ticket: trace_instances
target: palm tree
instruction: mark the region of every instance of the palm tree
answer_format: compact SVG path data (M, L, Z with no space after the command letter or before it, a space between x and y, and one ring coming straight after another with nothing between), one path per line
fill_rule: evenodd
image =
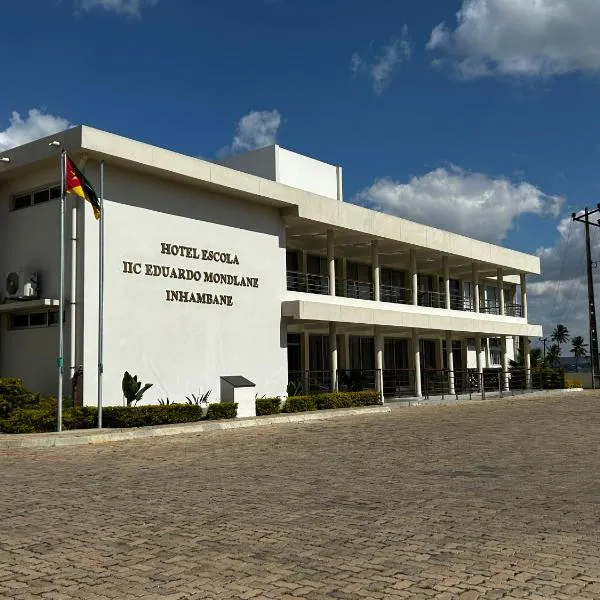
M559 358L561 353L560 348L561 344L566 343L569 338L569 332L566 326L562 324L558 324L552 333L551 338L558 346L558 356Z
M570 351L574 354L576 372L578 372L578 363L580 358L584 358L588 355L587 350L588 344L584 343L584 338L581 336L577 336L572 339L572 347Z
M541 348L533 348L530 352L530 363L532 368L539 368L543 363L543 354Z
M560 360L560 348L558 344L553 344L549 349L546 354L546 362L548 366L552 367L556 367Z

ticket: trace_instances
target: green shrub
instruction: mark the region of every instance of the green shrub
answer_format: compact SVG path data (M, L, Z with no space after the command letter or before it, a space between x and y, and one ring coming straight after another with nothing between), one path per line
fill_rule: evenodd
M217 403L209 404L206 415L206 419L210 420L229 419L234 419L237 415L237 410L238 406L237 403L227 402Z
M320 394L308 396L302 396L288 397L281 412L288 413L340 408L345 408L375 405L382 404L378 392L363 391L361 392L340 392Z
M30 407L36 404L40 401L40 395L31 393L25 388L21 379L15 378L0 378L0 419L6 419L15 409Z
M170 404L166 405L119 406L111 406L103 408L103 427L112 428L120 428L137 427L170 424L196 422L202 419L202 408L198 406L186 404Z
M86 406L88 407L76 407L64 410L63 413L63 421L62 425L64 430L75 430L96 428L98 419L98 411L96 407Z
M0 431L7 434L16 433L26 433L49 432L56 431L57 423L57 412L44 407L42 408L20 408L13 410L8 418L0 421Z
M570 389L581 388L582 386L581 382L576 380L570 379L565 379L565 382L564 389Z
M269 398L256 398L256 416L262 416L274 414L277 414L281 412L281 399L278 397L273 397Z
M316 394L309 396L291 396L287 398L282 409L282 412L287 413L304 412L317 410Z

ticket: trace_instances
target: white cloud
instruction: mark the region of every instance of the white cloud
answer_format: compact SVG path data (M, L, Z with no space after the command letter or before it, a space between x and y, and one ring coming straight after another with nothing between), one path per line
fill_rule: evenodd
M140 16L142 7L146 5L149 6L155 6L159 0L75 0L76 9L89 12L91 10L97 8L113 11L119 14L125 14L136 17Z
M67 119L60 117L44 113L38 109L31 109L24 120L18 112L13 112L10 118L8 127L4 130L0 132L0 150L6 150L26 143L67 129L71 125Z
M536 187L526 182L514 183L504 178L493 179L484 174L467 172L455 165L448 168L439 168L419 177L414 177L406 184L387 178L379 179L372 185L358 194L356 201L381 211L494 243L500 243L512 227L516 218L526 213L544 216L558 217L563 198L546 194Z
M571 217L566 217L560 221L557 228L559 235L555 245L540 248L536 253L540 258L542 275L534 278L528 287L531 322L542 323L545 335L549 335L558 322L564 323L569 329L572 335L581 335L588 340L587 288L584 226L580 223L573 223ZM600 231L592 226L591 249L593 258L600 258ZM600 307L600 281L595 287L596 306ZM598 281L598 272L594 268L594 278Z
M463 0L462 6L457 15L457 27L452 31L443 22L433 29L427 48L444 52L451 60L458 74L468 78L493 75L528 77L558 75L573 72L600 72L600 2L596 0Z
M278 133L282 120L281 114L276 110L268 111L253 111L245 115L238 121L233 141L231 145L221 150L220 155L243 152L275 144L277 140Z
M354 76L360 73L364 73L372 80L373 90L379 95L389 83L396 67L411 58L412 48L406 24L402 30L400 37L392 39L388 45L384 46L381 52L371 64L356 53L351 57L351 69Z

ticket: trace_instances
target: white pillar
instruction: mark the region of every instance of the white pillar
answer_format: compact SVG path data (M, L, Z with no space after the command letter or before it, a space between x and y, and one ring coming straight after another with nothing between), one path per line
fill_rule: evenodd
M448 374L449 394L455 394L454 369L452 335L452 331L446 331L446 346L447 362Z
M530 343L528 336L523 336L522 348L522 352L524 359L524 364L526 384L526 388L529 389L532 387L531 368Z
M499 307L499 315L505 315L505 304L504 283L503 270L500 266L497 270L497 283L498 287Z
M304 393L307 394L309 393L310 373L310 339L309 334L306 330L302 333L303 351L303 362L304 378L303 376Z
M337 336L337 323L333 322L329 322L329 344L330 358L331 380L331 387L333 392L337 391L338 387L337 377L338 361Z
M327 260L328 264L329 286L329 295L334 296L336 295L336 283L335 264L334 241L334 230L327 230Z
M437 361L436 368L440 371L444 369L443 343L443 341L441 338L438 340L436 340L437 350Z
M412 302L413 306L418 304L418 280L417 267L416 250L411 248L410 253L410 272L411 280Z
M441 308L443 307L443 303L441 302L440 291L440 286L439 275L437 272L433 274L433 290L435 298L432 304L434 307Z
M350 370L350 346L349 337L350 337L348 333L342 334L342 338L344 346L343 353L344 354L343 361L343 368L346 370Z
M478 265L474 262L472 265L472 284L473 302L474 312L479 313L480 311L480 301L479 278Z
M372 240L372 261L373 283L373 299L376 301L380 301L380 269L378 249L378 240Z
M415 383L415 393L416 397L421 398L422 396L421 373L420 352L420 346L416 328L412 328L412 345L414 357Z
M477 372L480 374L483 373L483 360L484 358L482 350L482 340L481 335L476 335L475 338L476 365Z
M374 329L375 348L376 388L380 395L381 402L384 403L383 376L383 364L384 340L381 327L377 326Z
M527 296L526 274L520 274L521 300L521 310L522 312L521 317L525 319L529 318L528 317Z
M449 263L448 256L443 256L442 259L443 276L444 282L445 306L445 308L449 310L451 306L450 291Z
M503 335L501 338L501 366L503 373L502 380L503 378L502 384L503 390L508 391L509 389L508 363L507 344L507 338Z

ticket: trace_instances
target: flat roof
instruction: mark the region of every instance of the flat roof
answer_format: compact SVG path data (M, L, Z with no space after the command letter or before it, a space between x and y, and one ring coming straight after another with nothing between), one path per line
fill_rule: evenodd
M84 153L95 159L104 159L127 168L180 182L212 189L237 197L283 209L283 216L292 227L312 224L329 226L336 229L361 233L374 239L385 240L433 250L451 256L459 256L478 262L504 267L514 272L540 274L540 257L520 252L348 203L321 196L217 164L83 125L56 134L1 153L10 158L10 163L0 163L0 182L21 175L43 163L47 166L58 159L56 149L48 146L49 141L56 139L71 153Z

